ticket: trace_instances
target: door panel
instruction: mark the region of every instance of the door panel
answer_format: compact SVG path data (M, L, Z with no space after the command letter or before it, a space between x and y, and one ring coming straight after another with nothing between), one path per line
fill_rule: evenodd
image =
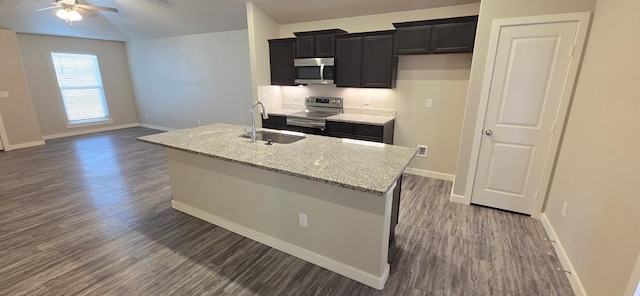
M558 42L558 37L543 37L539 38L532 38L514 39L511 45L512 56L508 67L508 76L505 82L503 95L500 99L501 103L498 123L502 125L539 127L542 113L542 108L547 100L547 92L553 65L553 57L557 54L556 50ZM538 79L528 79L534 76ZM532 62L532 60L541 62Z
M472 203L494 207L527 214L532 214L535 203L556 118L571 59L571 52L578 27L578 22L547 23L505 26L501 27L496 51L494 64L492 76L484 79L490 79L490 89L478 162L472 195Z

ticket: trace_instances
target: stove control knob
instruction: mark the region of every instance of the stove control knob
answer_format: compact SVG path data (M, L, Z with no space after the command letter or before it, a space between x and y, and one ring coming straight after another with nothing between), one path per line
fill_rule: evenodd
M336 100L331 100L331 103L334 104L336 103Z

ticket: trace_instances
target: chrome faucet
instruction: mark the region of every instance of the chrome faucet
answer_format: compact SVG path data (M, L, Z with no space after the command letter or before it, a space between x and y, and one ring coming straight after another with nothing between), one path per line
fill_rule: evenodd
M255 114L255 108L257 105L261 106L262 112L262 117L263 119L267 119L270 117L269 116L262 102L258 101L257 101L255 102L254 102L250 109L251 113L252 126L251 135L251 142L256 142L256 135Z

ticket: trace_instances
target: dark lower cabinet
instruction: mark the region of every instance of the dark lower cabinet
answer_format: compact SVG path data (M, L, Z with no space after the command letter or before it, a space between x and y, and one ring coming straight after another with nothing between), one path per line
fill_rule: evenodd
M389 245L391 245L395 238L395 232L399 219L400 197L401 197L402 175L401 174L394 189L393 194L392 204L391 217L390 230ZM391 262L389 255L388 261Z
M327 121L327 135L329 136L343 138L349 138L359 140L378 142L389 144L393 144L393 138L394 122L393 120L383 125L373 125L342 122Z
M290 86L295 85L295 74L294 63L296 42L296 38L287 38L285 39L275 39L269 40L270 67L271 81L271 85L281 85Z
M395 88L396 82L398 60L394 53L394 38L395 30L391 31L383 31L341 35L336 37L336 86L341 87L387 88Z

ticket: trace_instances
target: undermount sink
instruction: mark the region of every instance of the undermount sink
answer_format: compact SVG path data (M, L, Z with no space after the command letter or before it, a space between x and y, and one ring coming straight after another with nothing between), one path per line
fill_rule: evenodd
M305 136L294 135L279 133L264 131L256 131L256 140L274 143L285 144L290 144L296 142L305 138ZM243 134L239 137L247 138L251 138L250 134Z

